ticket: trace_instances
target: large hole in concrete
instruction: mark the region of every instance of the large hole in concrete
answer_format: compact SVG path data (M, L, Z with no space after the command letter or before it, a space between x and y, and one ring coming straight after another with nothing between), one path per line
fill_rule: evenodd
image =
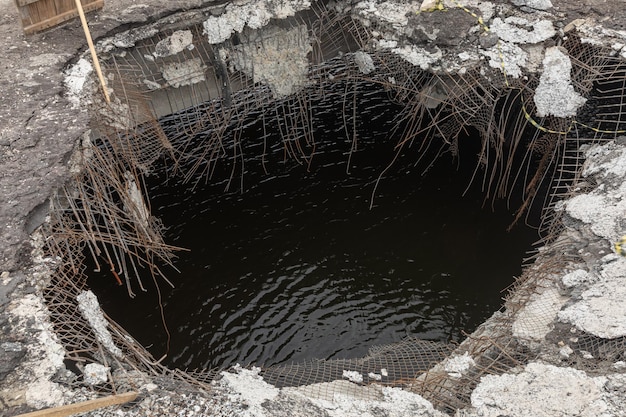
M404 151L385 172L396 156L395 117L401 110L379 86L363 83L355 87L358 117L337 118L346 107L339 93L312 108L315 149L308 164L299 164L285 156L287 149L277 132L282 128L252 112L238 132L242 164L219 164L206 182L204 177L186 183L173 172L173 160L161 160L161 169L146 180L153 213L167 225L166 242L192 250L180 253L176 265L182 272L167 274L175 286L174 290L161 285L163 311L153 290L129 300L125 288L118 286L109 271L91 275L89 286L97 293L104 310L158 357L163 355L169 342L168 366L186 369L203 369L242 364L272 365L315 358L330 359L363 357L372 346L396 342L407 336L443 342L460 341L502 305L503 290L520 274L523 257L538 237L535 229L521 224L507 232L521 197L512 195L508 202L486 199L479 181L472 181L481 145L479 134L471 129L459 139L458 155L436 149ZM346 138L346 129L355 129L355 141ZM172 340L163 327L162 312ZM161 122L166 125L176 117L166 117ZM336 92L346 88L338 84Z
M599 92L589 90L602 73L605 91L616 102L601 110L590 100L573 121L555 115L538 118L534 99L541 80L539 72L505 80L500 70L480 63L461 73L425 73L388 50L377 48L374 32L354 24L360 38L347 36L343 20L339 32L314 31L310 39L340 40L329 56L321 48L307 58L306 88L282 103L273 102L267 83L258 81L246 68L227 72L243 61L231 59L259 40L249 30L224 45L208 45L200 30L160 33L133 48L113 52L106 71L117 95L116 106L96 108L96 126L109 135L107 146L117 149L100 153L86 145L84 154L95 154L84 173L54 204L62 209L52 212L53 252L64 260L58 282L51 286L48 300L58 333L68 348L68 357L79 362L96 362L124 369L169 373L120 328L110 322L113 344L99 332L88 315L75 302L88 288L81 275L82 259L74 249L86 247L106 259L99 266L110 271L92 286L110 286L117 274L138 288L131 266L163 260L158 236L136 233L146 219L127 209L136 201L126 195L148 174L148 181L167 182L164 187L149 185L153 208L171 228L166 240L192 247L181 240L186 233L203 245L220 233L205 229L181 231L187 211L176 208L225 211L234 217L220 219L221 226L248 220L233 245L242 247L233 254L218 255L225 245L204 248L216 256L191 259L180 252L181 275L166 273L178 286L170 292L159 279L166 315L171 306L188 308L166 318L173 337L166 363L180 367L225 366L235 361L272 364L309 357L359 356L371 345L392 342L405 335L442 340L457 340L461 329L469 331L500 304L501 291L518 271L524 249L505 242L486 249L472 243L472 236L489 227L460 216L471 212L494 219L490 209L476 209L496 196L508 198L510 208L520 207L516 192L524 188L522 217L533 201L549 215L540 220L552 239L561 232L555 200L568 194L583 162L579 143L611 137L622 128L622 88L611 81L614 50L602 51L568 34L562 45L575 68L564 85L593 98ZM371 371L391 386L409 386L450 411L469 405L469 393L484 375L497 374L526 363L535 353L529 352L523 338L547 325L515 316L569 261L559 246L547 261L526 269L507 302L506 309L461 345L457 353L470 353L475 364L463 378L435 367L451 350L449 345L439 348L418 339L370 350L366 358L347 361L311 361L301 365L264 368L264 379L281 387L342 379L348 369L370 379ZM334 133L330 141L317 136L315 152L304 152L281 165L284 148L293 156L297 146L309 146L311 96L344 103L337 116L355 115L354 85L367 79L385 87L393 101L404 107L398 118L410 126L397 137L369 135L367 122L359 130L358 151L351 153L351 117L338 133L316 121L315 134ZM121 304L121 309L108 311L128 328L148 331L132 333L160 359L166 343L155 292L148 284L148 293L130 301L124 288L99 289L113 298L104 305ZM341 272L355 281L330 280L323 253L353 256L345 248L364 247L369 240L354 233L380 223L382 231L403 230L389 238L394 243L407 242L379 261L367 255ZM313 247L311 259L292 250L304 242L299 235L278 238L289 245L284 251L278 244L249 248L250 238L295 230L309 237L319 229L344 232L338 237L315 240L343 245L336 250L329 244ZM309 232L309 222L298 225L283 212L318 218L314 205L350 191L358 191L348 205L330 215L348 230L323 224ZM280 117L279 159L271 150L270 136L243 133L248 119L232 116L237 113L251 116L258 104ZM212 155L196 151L197 141L175 142L214 123L229 129L226 152L206 163ZM184 154L199 166L181 174L189 181L178 187L179 176L157 177L156 156L173 150L174 157ZM304 328L323 306L340 334L325 353L314 347L326 343ZM209 99L219 104L174 117L183 126L170 142L150 120ZM498 253L480 264L479 274L451 274L448 259ZM328 300L362 294L366 304L357 304L347 328ZM447 259L429 275L421 276L406 249ZM425 218L443 216L446 225L432 221L405 235L408 226L386 223L381 218ZM259 208L272 205L278 229L265 226L253 233ZM400 143L409 143L376 188L373 211L367 210L376 177L385 169ZM453 194L452 210L428 213L420 209L441 206L438 187ZM321 288L322 302L301 289L316 289L305 281L310 277L336 291L328 298ZM161 47L171 45L175 35L194 42L172 56L162 54ZM511 269L491 278L484 275L506 255L512 255ZM185 289L184 277L194 284L215 281L218 287L212 294ZM192 325L188 317L210 305L208 319L219 318L205 327L204 314ZM267 266L246 267L240 252L250 252ZM362 49L373 61L374 73L351 53ZM494 214L507 220L493 226L501 234L510 219L496 202ZM390 246L381 236L369 253L383 253ZM320 185L321 192L306 201L300 192ZM260 135L262 150L241 156ZM390 285L384 280L401 273L410 278ZM279 284L294 282L294 291L284 296ZM454 153L461 157L459 173L450 157ZM420 310L416 300L432 302L430 309ZM196 342L208 351L184 351ZM275 247L277 258L257 253ZM388 304L393 311L388 315L375 309ZM229 285L235 281L238 293L230 298ZM121 226L116 229L103 227L109 219ZM165 160L166 166L180 168L179 161ZM424 241L415 238L424 230L431 232ZM217 263L223 259L222 274L214 274ZM172 77L170 69L183 70L180 78ZM238 194L242 170L245 193ZM221 47L234 54L222 60ZM138 176L135 183L126 174L128 169ZM230 191L225 193L224 177L230 179ZM362 213L366 226L354 225ZM141 111L150 105L166 111ZM346 233L355 239L353 245L344 241ZM257 46L282 44L260 40ZM216 373L206 372L201 376L204 382ZM367 321L372 317L381 319L380 326ZM289 202L283 209L275 203L283 199ZM209 140L221 141L222 136L209 134ZM190 329L185 337L177 333L186 326ZM447 227L457 222L464 232ZM213 172L209 187L201 184ZM223 330L229 326L236 331L227 336ZM388 288L400 288L398 298ZM279 343L282 335L294 343ZM213 337L224 345L211 345ZM195 114L205 117L196 124ZM306 158L316 152L311 164ZM143 243L154 245L143 251Z

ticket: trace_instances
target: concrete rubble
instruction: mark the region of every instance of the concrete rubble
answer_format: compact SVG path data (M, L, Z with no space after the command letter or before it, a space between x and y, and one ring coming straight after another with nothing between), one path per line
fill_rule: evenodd
M534 415L595 417L604 416L616 416L624 410L611 407L609 398L617 393L612 389L607 387L608 377L590 377L583 372L570 368L563 368L537 363L529 363L521 373L484 377L472 394L471 400L477 416L494 417L505 415L513 417ZM625 380L623 375L613 376L622 387Z
M0 53L0 189L3 196L0 214L0 309L0 415L7 415L84 400L97 396L96 391L76 385L76 374L65 368L63 348L51 326L41 291L50 281L49 270L58 260L42 257L40 236L33 232L46 218L48 197L69 178L72 153L87 130L91 68L79 24L75 22L32 37L22 35L12 0L0 0L1 28L7 43ZM516 316L512 331L517 339L537 352L537 360L502 374L483 377L471 394L471 402L457 416L623 416L626 409L625 353L600 359L597 353L575 349L576 341L584 336L600 344L626 337L626 259L614 253L613 246L626 232L626 140L620 139L609 143L584 147L586 161L576 196L560 204L565 226L558 241L572 247L586 261L569 265L558 275L546 277L542 287ZM375 48L388 49L425 70L462 73L467 66L488 65L515 78L533 71L542 73L534 99L540 116L572 117L585 101L573 88L569 72L569 58L551 39L575 27L587 42L612 46L616 55L626 57L626 34L620 30L626 11L599 0L579 5L563 0L515 0L509 1L445 0L446 27L435 12L440 2L363 0L354 4L333 1L332 5L378 28ZM134 375L133 389L140 391L140 398L128 406L98 410L84 415L96 417L161 415L200 416L444 416L420 395L402 389L361 384L362 376L345 371L343 381L280 389L264 382L257 369L235 368L212 382L208 393L183 387L153 376ZM237 62L238 70L253 73L255 81L268 84L276 96L288 95L305 85L303 67L309 48L299 29L264 32L269 19L288 17L310 6L308 0L269 0L258 2L241 0L206 11L204 29L209 42L217 44L247 28L281 37L275 44L264 37L265 53L273 54L269 61L281 61L285 67L272 67L266 57L246 51ZM208 5L209 1L171 1L144 0L139 4L125 0L107 0L105 8L90 18L93 33L102 45L133 45L142 24L182 9L188 10ZM184 67L163 67L163 76L173 89L201 81L204 63L189 61ZM111 354L120 355L101 321L101 311L87 291L82 302L86 316ZM159 45L154 60L180 53L191 46L188 31L179 30ZM460 379L476 365L471 355L457 353L441 366L450 377ZM81 371L88 386L107 382L111 369L95 363ZM355 56L363 73L373 70L370 56L363 54ZM575 369L573 359L597 361L595 369ZM279 42L290 42L300 54L281 55ZM296 75L289 84L278 83L286 73ZM559 249L547 247L541 251L559 253ZM456 8L461 3L468 11Z

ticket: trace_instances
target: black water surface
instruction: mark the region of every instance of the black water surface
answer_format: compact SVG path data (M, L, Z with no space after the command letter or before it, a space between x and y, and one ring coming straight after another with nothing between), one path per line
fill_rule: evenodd
M396 342L409 335L440 341L460 340L463 331L471 331L501 306L502 291L521 271L521 260L537 237L535 230L519 226L509 233L505 231L513 216L498 204L495 211L484 207L484 197L477 183L463 196L476 161L456 167L449 155L443 155L433 169L423 176L423 167L414 167L417 151L410 148L378 186L372 210L369 206L376 179L392 158L394 138L382 139L374 126L364 126L370 136L362 134L360 148L351 158L349 174L346 169L350 144L326 134L319 136L320 146L310 168L293 163L274 164L267 175L259 165L246 167L243 190L224 192L226 178L189 186L163 176L152 177L149 190L154 214L170 226L166 234L166 242L192 250L180 253L177 265L182 273L169 275L177 288L169 290L162 284L164 313L171 336L170 352L166 361L169 366L189 369L227 366L235 363L267 365L316 358L343 358L363 356L371 346ZM154 289L129 301L124 288L115 286L112 277L93 276L90 283L106 311L158 357L164 353L166 339ZM469 136L463 139L472 148L480 139Z

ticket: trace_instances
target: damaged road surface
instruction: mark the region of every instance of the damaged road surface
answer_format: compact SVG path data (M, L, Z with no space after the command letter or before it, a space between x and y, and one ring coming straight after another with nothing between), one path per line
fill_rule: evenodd
M107 0L104 8L87 17L103 63L139 61L148 75L131 85L132 67L123 78L111 71L107 75L117 107L104 108L78 20L29 37L22 34L14 1L0 0L0 34L6 41L0 53L0 268L0 415L11 415L88 400L112 393L139 391L139 397L131 403L88 412L86 416L202 415L221 416L595 416L622 416L626 407L626 293L626 258L619 253L626 230L626 142L620 104L625 91L602 71L622 74L626 57L625 10L615 2L588 1L583 4L554 0L476 1L472 0L319 2L303 0L216 2L196 0L156 1ZM50 309L54 274L77 266L49 251L54 242L65 242L68 248L89 244L73 235L50 235L51 224L58 219L57 204L78 189L95 151L91 129L104 119L115 133L136 129L129 114L144 122L128 97L181 97L179 102L149 109L164 114L199 104L186 101L197 92L198 99L242 97L252 90L266 101L282 100L296 107L301 93L349 75L383 83L402 101L415 104L413 115L427 113L436 119L438 133L468 126L481 131L487 144L514 143L514 137L533 131L530 142L515 142L529 152L550 155L518 176L531 178L556 177L553 198L543 215L549 231L500 310L438 363L418 375L390 380L386 366L365 373L363 364L392 353L401 356L409 343L373 348L368 357L346 361L317 361L274 369L237 366L233 369L192 373L165 369L136 341L102 314L92 292L81 289L59 305L70 306L66 312ZM151 230L150 213L143 210L137 179L149 163L146 157L125 165L123 189L136 194L121 212L134 219L132 228ZM57 324L62 313L89 328L82 334L71 334ZM315 24L328 18L354 30L329 33ZM333 45L334 72L324 72L325 52L317 44ZM320 369L342 378L329 382L314 381L313 373ZM488 174L491 161L486 144L480 161ZM451 135L442 142L451 153L458 135ZM345 45L329 35L352 34ZM509 106L504 123L497 124L502 106ZM200 86L218 80L203 97ZM546 170L556 159L564 162L558 170ZM305 118L293 122L294 132L304 125Z

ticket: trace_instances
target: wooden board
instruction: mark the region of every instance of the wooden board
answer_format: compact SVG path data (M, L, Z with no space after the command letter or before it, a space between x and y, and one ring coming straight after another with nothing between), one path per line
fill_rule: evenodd
M19 10L24 33L29 34L35 33L59 24L78 16L75 0L14 0ZM87 12L102 8L104 4L104 0L81 0L84 11Z
M50 409L41 410L19 415L14 417L65 417L77 414L81 414L90 411L113 405L123 404L134 400L138 397L138 392L126 392L128 393L119 394L106 397L58 407Z

